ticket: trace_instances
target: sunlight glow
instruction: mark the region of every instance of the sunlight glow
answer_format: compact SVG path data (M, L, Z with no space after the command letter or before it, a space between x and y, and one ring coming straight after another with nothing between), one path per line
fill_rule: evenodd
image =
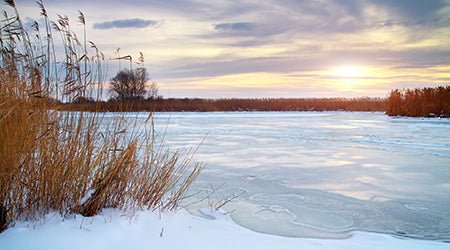
M333 72L333 76L335 76L345 78L355 78L364 77L365 75L364 69L362 67L353 65L343 65L345 66L340 66L334 69Z
M335 79L334 84L336 90L347 92L357 92L360 87L368 83L367 79L364 79L371 75L368 67L364 67L359 65L353 65L350 64L346 65L341 65L331 69L330 76Z

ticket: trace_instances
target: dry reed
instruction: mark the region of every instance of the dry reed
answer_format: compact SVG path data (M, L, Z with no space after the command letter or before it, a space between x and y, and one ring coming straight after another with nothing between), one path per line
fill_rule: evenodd
M0 225L0 231L10 225L14 220L35 218L53 210L59 211L63 214L78 213L88 216L98 213L102 208L111 207L126 209L175 209L191 184L202 170L202 166L192 161L192 157L171 152L155 144L153 120L149 114L144 131L137 131L135 124L125 121L124 117L119 117L107 125L99 113L63 112L52 109L54 103L60 100L69 100L85 95L87 86L100 82L104 74L102 67L105 58L94 43L90 42L94 55L88 55L86 33L82 45L70 27L70 23L67 17L61 16L54 22L49 20L44 4L41 0L37 0L43 19L43 24L35 23L32 31L24 29L14 0L6 0L5 4L11 7L8 11L4 10L0 33ZM55 50L55 33L60 35L63 49L62 58ZM85 25L84 15L80 12L80 22Z

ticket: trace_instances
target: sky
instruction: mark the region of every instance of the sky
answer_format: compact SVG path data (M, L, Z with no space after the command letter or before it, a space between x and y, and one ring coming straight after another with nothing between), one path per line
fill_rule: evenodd
M45 5L51 18L56 19L56 14L68 15L74 24L75 29L82 29L76 22L79 9L86 17L88 40L93 40L108 58L117 57L116 50L120 47L120 56L129 55L137 59L140 51L144 54L146 66L152 80L159 84L159 93L165 97L242 98L281 97L385 97L392 88L431 87L450 84L450 0L238 0L213 0L209 1L189 0L79 0L75 1L45 0ZM21 16L26 20L39 19L39 12L33 0L16 0ZM109 61L108 77L112 78L119 69L119 61ZM123 60L120 67L130 67Z

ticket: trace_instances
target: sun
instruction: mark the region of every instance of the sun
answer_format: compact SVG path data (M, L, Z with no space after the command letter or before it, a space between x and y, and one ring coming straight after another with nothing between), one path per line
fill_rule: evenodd
M334 69L333 70L333 75L337 77L344 78L356 78L363 77L364 75L364 71L362 67L361 66L353 65L341 65L343 66L339 66Z

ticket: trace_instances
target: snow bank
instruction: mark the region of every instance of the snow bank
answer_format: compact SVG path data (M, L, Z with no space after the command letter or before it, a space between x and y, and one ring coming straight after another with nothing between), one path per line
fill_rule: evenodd
M120 213L116 210L106 210L102 214L89 218L78 215L70 218L63 218L57 213L48 214L45 218L37 222L18 222L15 226L0 234L0 249L4 250L39 249L47 250L58 249L106 250L145 249L177 249L190 250L213 249L218 250L247 249L313 249L317 250L326 249L391 249L395 250L402 249L450 249L450 244L441 242L395 238L391 236L371 233L355 232L351 238L340 240L290 238L257 233L239 226L232 221L229 216L208 209L201 211L210 219L194 216L183 210L174 213L138 212L132 215Z

